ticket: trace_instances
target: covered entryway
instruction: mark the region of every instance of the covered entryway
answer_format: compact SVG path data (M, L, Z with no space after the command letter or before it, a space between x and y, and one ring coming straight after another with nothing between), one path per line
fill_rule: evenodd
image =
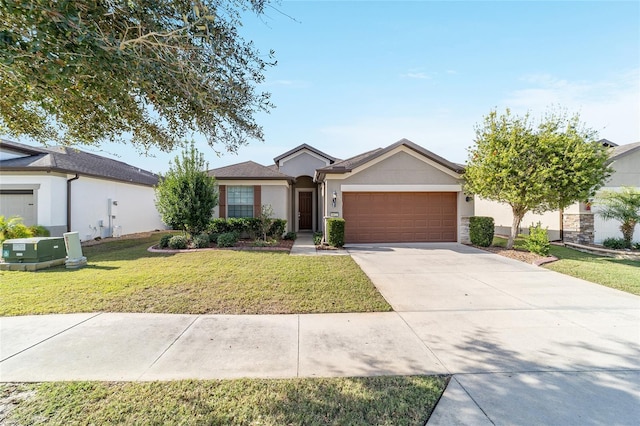
M7 217L18 216L23 219L23 222L26 226L37 225L37 215L34 191L31 189L4 189L0 191L0 215Z
M343 197L343 216L346 222L345 239L347 243L406 242L457 242L457 193L453 192L344 192Z

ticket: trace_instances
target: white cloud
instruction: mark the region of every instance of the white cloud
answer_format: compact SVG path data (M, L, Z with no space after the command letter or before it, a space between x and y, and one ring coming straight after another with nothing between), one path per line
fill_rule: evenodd
M422 72L409 72L405 74L402 74L403 77L418 79L431 79L432 77L426 73Z
M558 106L566 109L570 112L579 112L582 121L599 132L599 136L620 144L632 143L640 140L640 70L636 69L596 81L572 81L558 78L548 74L528 75L523 77L524 87L510 93L501 103L515 112L522 113L528 110L535 116L539 116L550 107Z

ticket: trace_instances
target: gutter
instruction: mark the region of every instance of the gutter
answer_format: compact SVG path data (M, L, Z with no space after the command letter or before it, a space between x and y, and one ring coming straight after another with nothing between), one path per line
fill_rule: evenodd
M67 232L71 232L71 182L79 179L79 176L76 172L75 177L68 179L67 180L67 198L66 196L67 207L66 222Z

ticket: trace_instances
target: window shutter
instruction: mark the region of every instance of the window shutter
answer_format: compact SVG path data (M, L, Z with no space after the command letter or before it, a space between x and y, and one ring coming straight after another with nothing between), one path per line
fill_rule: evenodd
M254 189L254 217L256 217L260 216L261 212L261 186L255 184Z
M218 189L219 191L219 217L222 218L226 218L226 186L224 185L219 185Z

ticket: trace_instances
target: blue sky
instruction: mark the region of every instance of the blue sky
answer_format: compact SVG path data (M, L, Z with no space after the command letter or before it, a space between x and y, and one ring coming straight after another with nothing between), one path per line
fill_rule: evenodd
M580 113L583 121L605 138L621 144L640 141L640 2L559 2L548 2L318 1L282 1L260 18L248 15L240 33L264 52L275 49L278 65L268 70L261 90L271 91L276 110L256 117L265 130L265 142L254 141L238 153L219 156L203 142L198 145L212 168L252 159L268 166L274 157L304 142L342 159L407 138L452 161L465 163L468 147L473 144L474 127L493 108L509 108L518 113L530 112L539 118L551 105ZM155 172L167 171L169 160L178 154L154 152L155 157L140 156L135 150L108 144L97 152Z

